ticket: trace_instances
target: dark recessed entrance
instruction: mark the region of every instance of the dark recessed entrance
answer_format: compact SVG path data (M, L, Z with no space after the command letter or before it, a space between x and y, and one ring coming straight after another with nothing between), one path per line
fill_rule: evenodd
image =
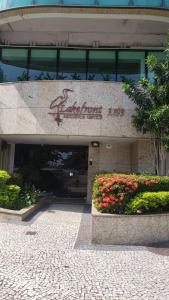
M82 146L67 146L45 145L35 145L17 144L15 150L15 172L16 170L20 171L25 179L30 181L37 187L48 192L53 192L54 195L61 197L72 197L76 198L82 197L86 197L87 191L87 180L88 158L88 147Z

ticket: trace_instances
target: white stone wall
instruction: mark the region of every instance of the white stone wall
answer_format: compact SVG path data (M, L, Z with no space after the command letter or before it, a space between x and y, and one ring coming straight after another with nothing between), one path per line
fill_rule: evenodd
M169 235L169 214L163 214L141 215L125 215L107 214L99 213L93 206L92 211L92 241L97 244L122 245L143 245L160 242L164 242L168 241Z
M100 152L99 169L101 170L113 172L112 171L130 172L131 170L131 156L130 158L131 150L131 146L129 143L115 142L110 144L108 143L102 143L100 147Z
M138 140L132 144L131 147L131 171L137 173L137 172L142 173L142 172L155 174L155 172L154 153L152 145L150 140Z
M147 141L143 140L145 141L140 141L136 142L138 143L137 163L138 161L138 172L143 173L141 172L151 173L155 173L155 169L154 156L153 148L150 141Z
M131 124L131 115L133 114L134 106L124 93L122 89L122 85L118 83L86 81L37 81L33 82L24 82L12 84L0 84L0 134L42 134L79 136L118 137L128 138L129 137L136 138L140 137ZM87 106L94 107L103 107L102 112L102 119L64 119L59 127L52 116L48 114L52 111L49 108L52 101L62 94L62 90L66 88L71 89L75 92L69 93L69 99L66 106L72 105L76 101L77 106L81 106L85 101ZM108 116L108 112L109 108L118 109L124 109L124 116Z

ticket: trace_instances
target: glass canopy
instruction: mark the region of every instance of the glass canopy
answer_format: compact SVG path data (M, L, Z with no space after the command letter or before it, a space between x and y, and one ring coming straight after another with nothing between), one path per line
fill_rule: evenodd
M148 7L157 8L164 8L168 9L169 7L169 0L1 0L0 3L0 10L10 9L13 8L30 6L47 5L69 6L83 6L83 7L87 6L92 7L90 6L107 7L141 7L150 8Z

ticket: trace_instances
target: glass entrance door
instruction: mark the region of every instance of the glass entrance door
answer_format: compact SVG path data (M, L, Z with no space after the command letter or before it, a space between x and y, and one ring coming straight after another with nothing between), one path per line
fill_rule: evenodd
M29 181L39 188L48 192L51 192L55 195L61 197L79 197L86 197L87 189L87 180L88 158L88 147L82 146L65 146L43 145L33 145L17 144L15 152L15 171L21 172L25 182L26 181Z

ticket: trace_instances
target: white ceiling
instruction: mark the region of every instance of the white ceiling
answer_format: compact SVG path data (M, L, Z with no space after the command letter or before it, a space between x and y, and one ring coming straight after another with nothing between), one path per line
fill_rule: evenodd
M162 47L165 45L166 34L169 27L169 23L135 20L129 20L125 19L121 20L109 19L100 19L60 18L54 17L56 18L47 18L29 19L10 23L0 26L0 38L3 44L18 44L22 45L26 44L35 45L56 45L70 46L74 45L83 46L92 46L94 42L99 42L99 45L106 47L116 46L117 47L133 46Z
M169 25L165 23L161 22L146 21L136 20L131 20L123 19L125 20L105 19L85 19L77 18L73 19L65 18L48 18L46 19L41 18L37 19L31 19L14 22L3 25L0 26L0 31L2 32L6 31L11 32L25 32L23 31L32 32L44 31L47 32L107 32L118 32L123 33L127 32L134 33L150 33L161 34L167 31L169 27Z

